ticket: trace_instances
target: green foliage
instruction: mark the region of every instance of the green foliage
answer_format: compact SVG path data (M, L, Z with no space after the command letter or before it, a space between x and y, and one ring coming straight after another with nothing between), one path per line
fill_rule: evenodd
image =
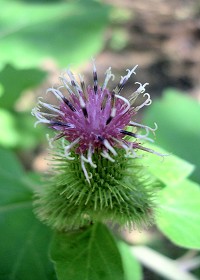
M7 150L0 148L0 174L3 175L7 175L8 179L9 178L11 174L12 175L17 178L22 177L24 174L23 168L19 162L18 161L16 157L13 153L8 150Z
M185 180L176 186L170 185L160 191L158 198L159 208L157 219L157 224L160 230L173 242L178 245L183 247L188 248L200 249L200 197L200 185L188 180Z
M0 110L0 130L4 132L0 134L0 146L2 146L8 148L20 148L22 149L31 148L37 145L39 140L44 138L44 133L45 135L46 128L44 128L40 127L36 129L34 127L35 119L29 114L31 113L21 112L11 112L7 110L1 109Z
M103 44L103 32L108 22L109 10L108 6L92 0L89 1L51 2L47 4L39 2L31 2L27 3L22 1L13 0L9 1L1 0L1 7L0 50L1 48L0 59L1 63L10 63L22 67L37 66L46 59L53 58L57 60L61 66L65 66L70 63L80 64L83 61L89 58L102 48Z
M31 115L29 112L24 112L17 114L17 113L12 115L15 117L16 123L16 128L19 135L18 141L16 147L20 149L29 149L38 145L38 141L40 141L44 140L45 137L44 136L47 131L47 128L45 127L37 127L37 129L36 130L34 126L35 120Z
M22 168L12 153L0 148L0 229L1 227L0 236L1 243L0 244L0 280L14 280L19 279L28 280L51 280L55 279L53 268L48 259L47 250L51 234L49 230L40 223L34 216L32 212L32 191L27 182L31 183L26 177Z
M123 270L122 261L115 242L107 227L99 223L97 223L87 228L84 228L74 232L55 233L51 247L51 257L55 265L58 280L107 280L113 279L118 280L125 280Z
M5 109L10 109L12 110L17 100L21 95L23 91L34 87L41 83L46 76L46 72L43 71L38 69L17 69L10 65L6 65L0 73L0 82L3 88L3 93L1 97L0 98L0 107L4 108Z
M18 130L17 132L16 124L16 120L11 112L7 111L9 110L0 109L0 131L4 132L0 134L0 145L6 147L14 147L18 144L20 140L20 136Z
M182 159L181 159L174 155L170 155L170 153L163 149L154 145L148 143L148 147L164 155L169 155L161 158L152 154L144 157L143 161L152 175L161 181L165 187L158 192L157 203L157 210L156 221L157 225L164 235L165 235L177 245L187 248L200 248L200 203L199 205L200 197L200 186L186 179L191 175L194 169L194 165L193 165Z
M15 68L10 65L6 65L0 73L0 81L2 89L2 93L0 97L0 130L4 132L0 134L0 145L4 147L14 148L14 147L26 149L32 147L38 144L38 140L44 137L44 132L45 128L34 129L34 123L35 121L28 110L28 112L23 111L23 107L21 112L17 111L15 108L16 103L22 95L23 92L27 90L36 86L43 81L47 73L38 69L19 69ZM23 98L26 100L26 95L24 94Z
M155 121L158 125L158 129L156 132L156 142L165 149L188 161L196 166L196 169L193 174L191 178L200 183L200 151L199 147L200 139L200 121L199 123L200 115L200 105L194 100L190 97L179 92L175 90L166 90L162 99L160 100L154 101L150 109L145 111L144 122L150 125Z
M158 198L159 206L157 220L157 224L160 230L173 242L178 245L187 248L200 248L200 221L199 217L200 209L199 205L200 197L200 186L188 180L184 180L189 176L200 183L199 169L200 163L200 152L199 148L200 134L199 135L200 127L198 120L200 119L200 107L198 103L190 97L180 93L175 90L166 90L164 94L163 98L154 102L150 109L145 113L144 122L150 124L156 120L159 128L156 134L156 141L163 147L169 151L170 156L164 158L163 163L158 164L152 156L146 161L149 165L149 169L152 173L166 184L166 187L160 191ZM170 153L174 153L193 164L194 166L183 160L179 159ZM191 173L195 165L195 171L191 176ZM166 154L165 150L160 152Z
M162 157L153 154L149 154L143 157L142 161L144 165L148 168L149 172L158 179L165 185L176 185L178 184L185 179L190 176L195 169L195 166L185 160L184 160L169 152L155 145L149 143L144 145L147 147L163 155Z

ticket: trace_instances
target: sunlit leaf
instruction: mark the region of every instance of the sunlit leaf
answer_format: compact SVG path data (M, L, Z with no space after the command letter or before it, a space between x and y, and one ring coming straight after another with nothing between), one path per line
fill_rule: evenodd
M10 65L6 65L2 71L0 73L0 81L1 85L3 88L2 92L2 96L0 96L0 107L8 109L13 109L13 107L17 99L19 98L23 91L29 89L38 85L43 80L46 75L47 74L43 71L38 69L17 69Z
M143 163L154 176L166 185L176 185L191 175L195 168L192 164L161 148L155 145L146 144L145 147L147 147L164 156L158 156L154 154L149 153L149 154L144 156L142 160Z
M13 114L6 110L2 109L0 109L0 132L1 130L0 137L0 145L6 147L14 147L18 144L20 137L19 133L16 128L16 121L13 115Z
M43 140L45 140L45 136L44 136L47 130L47 128L43 126L39 126L36 128L34 127L35 119L31 116L30 112L25 112L21 113L13 112L3 109L0 109L0 131L4 132L0 134L0 145L6 148L15 148L15 147L24 149L33 147Z
M96 224L87 229L78 230L73 232L57 233L54 238L51 248L51 257L55 265L57 275L59 280L97 280L108 280L112 279L119 280L123 280L124 277L121 258L114 240L106 227L102 224Z
M56 59L61 66L66 66L70 63L80 64L83 61L89 58L101 49L103 45L103 33L108 21L109 10L108 6L97 1L68 1L44 3L36 2L31 2L27 3L22 1L11 0L8 4L7 1L2 1L1 5L0 50L0 59L1 63L10 63L22 67L38 66L42 62L51 58Z
M19 176L23 176L24 173L23 168L14 154L8 150L7 150L0 148L0 174L7 174L8 178L11 175L18 177Z
M23 113L15 114L16 118L16 128L19 134L19 140L16 146L22 149L31 148L35 146L36 146L43 141L46 141L45 143L47 144L46 137L45 136L47 132L47 127L45 126L40 126L38 125L35 129L34 124L36 121L34 117L29 113L31 112L25 112Z
M191 248L200 249L200 185L186 179L177 186L169 186L161 190L159 194L158 200L159 206L157 218L157 224L160 230L172 241L176 244L187 248Z
M185 94L179 92L175 90L166 90L162 99L156 100L153 103L153 104L146 109L144 113L144 123L151 125L155 122L158 124L158 129L156 132L156 142L160 146L167 150L169 153L173 153L182 158L195 165L196 168L191 178L196 181L200 183L200 151L199 147L200 139L200 104L196 101L190 97Z

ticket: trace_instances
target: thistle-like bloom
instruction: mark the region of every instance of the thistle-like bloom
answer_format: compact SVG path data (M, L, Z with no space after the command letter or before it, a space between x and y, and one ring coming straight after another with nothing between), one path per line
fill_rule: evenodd
M51 87L47 92L53 93L57 98L59 102L58 106L52 105L39 100L37 107L32 110L32 114L39 120L35 123L45 123L58 133L53 139L49 139L51 145L56 140L62 138L66 139L69 144L64 147L64 154L67 159L72 160L75 158L71 156L71 150L75 149L76 153L80 155L81 167L89 184L91 174L88 174L85 164L88 163L91 167L96 168L96 164L93 160L93 154L98 151L104 158L114 162L117 155L116 148L122 148L126 152L125 157L137 158L136 149L157 153L142 146L137 140L139 139L153 141L148 136L150 131L154 132L157 128L157 124L154 129L131 120L143 106L149 106L152 102L149 94L145 92L145 88L149 83L142 84L138 82L134 83L139 85L135 92L131 94L129 100L120 95L121 92L131 75L135 73L136 66L131 70L127 69L127 75L123 76L118 85L112 90L108 90L107 85L110 79L114 79L114 75L111 72L111 68L107 69L104 83L100 87L98 84L96 67L93 63L93 69L94 85L86 87L81 75L80 77L80 84L75 78L73 74L70 70L66 71L67 76L60 76L61 84L57 89ZM145 134L136 133L127 128L128 126L136 129L140 128L145 130ZM135 105L137 97L142 94L145 99L140 105ZM129 136L133 139L128 141L125 136ZM68 94L63 94L67 90Z
M127 74L123 76L117 86L111 90L107 87L110 79L114 80L114 76L111 72L111 68L106 70L104 83L99 86L95 64L93 62L93 75L94 85L86 87L83 79L79 74L79 82L70 70L60 77L61 85L57 88L50 88L47 92L53 93L58 100L57 106L46 103L39 99L37 107L33 109L32 113L38 120L35 124L42 123L46 124L57 133L54 138L49 139L51 147L56 140L61 139L62 145L57 153L57 160L61 163L56 166L59 174L53 184L38 195L38 214L40 218L57 229L62 229L78 227L92 221L99 220L116 222L130 227L136 223L147 222L152 210L152 189L148 187L138 168L137 151L141 150L157 154L157 153L143 146L140 142L144 140L152 141L148 134L157 130L157 124L154 129L136 122L132 120L140 109L151 104L150 94L144 92L148 83L143 84L136 82L137 88L127 99L120 94L132 74L135 74L136 66L132 70L127 69ZM143 101L138 105L138 95L142 95Z

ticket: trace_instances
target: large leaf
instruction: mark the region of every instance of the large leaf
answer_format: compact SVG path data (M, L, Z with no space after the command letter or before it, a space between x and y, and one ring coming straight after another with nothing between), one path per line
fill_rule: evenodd
M193 164L197 167L191 178L200 183L200 151L199 147L200 139L200 104L196 101L188 96L180 93L174 90L166 90L162 99L153 102L153 104L145 111L144 122L150 125L155 122L158 124L158 129L156 132L156 142L165 149L172 153L177 155Z
M44 136L47 130L47 128L43 126L38 126L36 130L34 126L35 120L31 115L30 112L25 112L21 113L15 112L11 112L7 110L3 109L0 109L0 129L3 133L0 134L0 146L2 146L8 148L13 148L15 147L24 149L36 146L43 138L44 141L45 137Z
M21 166L18 163L15 157L10 153L4 150L0 150L0 229L1 227L0 234L0 280L14 280L18 279L29 280L48 280L55 279L54 275L54 271L52 266L48 259L47 251L51 234L49 230L40 223L34 216L32 212L32 191L25 183L25 176Z
M124 277L121 258L114 240L106 227L102 224L96 224L86 229L78 230L73 232L57 233L54 237L51 248L51 257L55 265L57 275L59 280L112 280L110 279L123 280Z
M158 200L159 206L157 218L157 224L160 230L172 241L176 244L184 247L191 248L200 249L200 186L192 181L186 180L177 186L169 186L161 190L159 194Z
M13 176L18 178L23 176L24 175L24 171L22 166L19 162L17 158L13 153L8 150L0 148L0 176L3 175L7 175L7 177Z
M1 0L0 35L0 59L1 63L11 63L23 67L38 66L44 59L55 58L61 66L65 66L71 63L79 64L93 55L100 50L103 45L103 31L108 22L109 9L105 4L101 4L96 1L77 1L48 3L48 4L36 2L32 3L28 3L21 1L13 0L9 1Z
M13 109L13 107L16 101L20 96L23 91L36 86L43 80L46 75L46 73L45 72L38 69L17 69L10 65L6 65L2 71L0 73L0 81L1 85L3 88L3 93L1 97L0 95L0 107L2 107L8 109Z
M22 113L16 113L12 116L16 118L16 127L17 131L19 134L19 140L16 145L19 148L23 149L30 148L36 146L43 141L46 141L45 135L47 132L48 128L45 126L40 126L38 125L36 129L34 126L35 121L36 122L35 117L31 116L30 112L26 112Z
M0 132L1 130L0 137L0 145L6 147L14 147L18 144L20 140L20 136L19 133L16 128L16 120L13 115L12 113L7 110L3 109L0 108Z
M145 147L147 147L164 156L159 156L150 153L145 155L142 160L143 163L154 176L166 185L176 185L191 175L194 170L195 166L190 163L186 161L155 145L146 144Z

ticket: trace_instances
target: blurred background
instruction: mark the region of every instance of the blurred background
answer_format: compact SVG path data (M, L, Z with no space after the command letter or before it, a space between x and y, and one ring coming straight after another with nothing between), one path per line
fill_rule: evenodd
M149 84L147 90L151 95L154 104L145 110L137 117L151 126L156 121L158 125L156 143L170 152L175 154L195 165L196 169L192 176L193 180L200 183L200 112L199 108L200 94L200 4L199 0L150 0L146 1L118 0L95 1L89 0L70 1L64 0L0 0L1 11L0 16L0 148L12 150L20 160L27 171L45 172L48 168L45 159L47 155L47 143L45 135L49 130L41 125L34 128L35 119L31 116L30 111L36 104L38 96L44 96L47 88L57 84L59 76L63 70L70 66L75 72L83 74L84 78L88 83L92 81L92 68L91 57L95 58L99 81L103 82L106 69L111 66L117 82L127 69L133 68L138 63L137 75L132 78L127 85L124 94L129 94L134 91L136 81ZM134 233L125 237L134 244L146 244L172 258L179 258L186 250L176 247L162 236L156 229L142 233ZM164 279L152 271L145 269L145 279ZM1 157L0 165L4 164ZM194 273L199 273L197 268Z

